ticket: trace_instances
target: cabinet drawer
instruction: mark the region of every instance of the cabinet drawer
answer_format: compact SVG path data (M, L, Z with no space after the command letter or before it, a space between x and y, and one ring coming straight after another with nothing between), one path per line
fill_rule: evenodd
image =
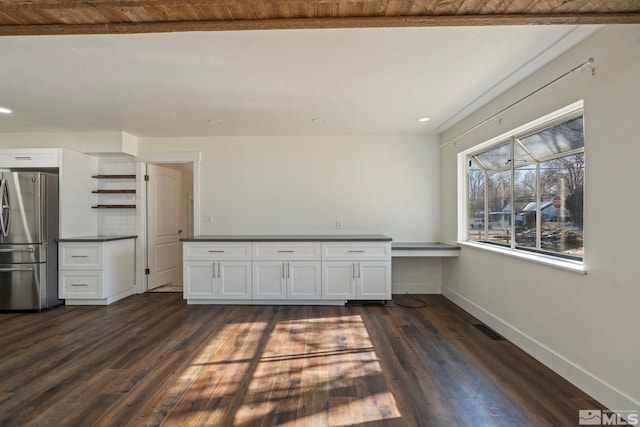
M246 242L239 243L231 242L183 242L183 256L184 260L251 260L251 242Z
M61 298L102 298L102 273L99 271L71 271L59 272Z
M321 244L318 242L253 242L253 260L305 260L309 261L321 259Z
M102 245L94 243L61 243L59 246L59 270L98 270L102 269Z
M391 242L329 242L322 244L322 260L391 260Z
M28 149L26 150L0 150L0 167L32 168L49 167L59 167L59 149Z

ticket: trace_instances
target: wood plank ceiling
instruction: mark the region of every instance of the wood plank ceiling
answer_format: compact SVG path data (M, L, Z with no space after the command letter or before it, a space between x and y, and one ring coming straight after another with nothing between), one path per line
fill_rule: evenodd
M640 0L250 0L0 0L0 35L89 34L270 29L318 28L491 25L640 23Z

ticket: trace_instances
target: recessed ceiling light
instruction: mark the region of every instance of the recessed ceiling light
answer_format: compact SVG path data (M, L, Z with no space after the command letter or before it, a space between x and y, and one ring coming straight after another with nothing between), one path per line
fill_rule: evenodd
M314 118L310 121L315 124L323 124L327 121L323 118L317 117Z
M10 109L2 107L0 107L0 113L6 114L10 114L13 112Z
M430 121L430 118L428 117L419 117L417 120L417 121L422 123Z

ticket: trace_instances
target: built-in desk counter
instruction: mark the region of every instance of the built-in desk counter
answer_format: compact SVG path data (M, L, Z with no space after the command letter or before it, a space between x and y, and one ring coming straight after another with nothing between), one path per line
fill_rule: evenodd
M459 255L460 247L453 245L438 243L425 242L419 243L409 243L395 242L391 244L392 252L392 257L458 257Z

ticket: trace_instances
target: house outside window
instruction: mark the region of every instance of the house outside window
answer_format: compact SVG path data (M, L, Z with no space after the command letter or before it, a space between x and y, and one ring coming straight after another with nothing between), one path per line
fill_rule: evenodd
M510 134L503 135L499 141L467 154L467 241L500 246L515 250L533 252L581 261L584 253L584 212L583 208L585 163L584 146L584 127L583 112L581 108L571 112Z

